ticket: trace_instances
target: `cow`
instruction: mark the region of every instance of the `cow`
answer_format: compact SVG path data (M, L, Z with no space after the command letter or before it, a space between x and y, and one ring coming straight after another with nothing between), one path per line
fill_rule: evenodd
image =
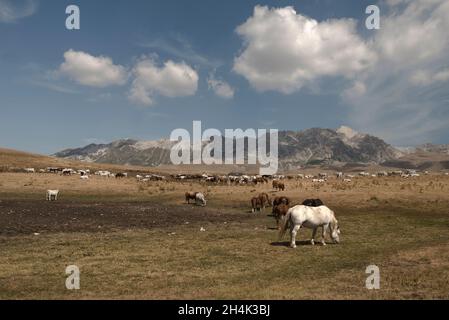
M185 199L188 204L190 203L190 200L194 200L195 202L196 198L196 194L197 196L198 192L186 192L185 195Z
M89 178L89 176L87 175L84 175L80 176L80 179L83 180L88 180Z
M121 179L122 178L126 178L127 176L127 174L123 173L117 173L115 176L115 178Z
M302 205L312 207L317 207L322 206L325 204L319 199L306 199L302 204Z
M59 190L47 190L46 200L49 201L57 201L59 193Z

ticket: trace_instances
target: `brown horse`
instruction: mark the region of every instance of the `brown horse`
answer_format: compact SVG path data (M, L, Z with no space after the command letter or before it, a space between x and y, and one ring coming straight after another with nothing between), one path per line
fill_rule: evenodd
M285 184L282 182L275 180L273 180L272 185L273 189L280 191L284 191L285 189Z
M288 197L282 196L280 197L275 197L272 204L273 207L278 206L276 205L284 204L288 206L290 203L290 199Z
M273 216L275 217L278 229L280 228L280 221L287 213L289 209L289 206L283 203L282 203L274 207L273 208Z
M260 193L258 197L260 199L263 211L264 210L266 206L267 207L271 205L271 202L268 194L266 193Z
M261 212L262 203L259 197L254 197L251 199L251 203L252 211L254 213L257 211Z
M196 194L197 196L198 192L186 192L185 195L185 199L188 204L190 203L190 200L194 200L195 202L196 198Z

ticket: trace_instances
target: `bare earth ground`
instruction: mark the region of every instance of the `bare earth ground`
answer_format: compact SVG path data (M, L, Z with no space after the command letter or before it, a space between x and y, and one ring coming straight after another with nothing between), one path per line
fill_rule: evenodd
M449 299L449 177L441 175L425 176L411 180L396 178L358 178L347 184L333 179L321 186L302 180L287 181L287 191L274 194L269 186L219 186L185 182L155 182L140 184L132 178L121 180L92 177L89 181L49 174L0 173L0 299L92 299L96 298L169 299L369 299ZM308 197L319 197L336 212L342 228L342 244L309 246L310 230L301 230L296 251L287 247L288 237L278 243L274 220L269 214L269 209L264 213L250 214L249 199L261 191L276 195L290 196L296 204ZM81 269L81 290L71 292L65 288L65 267L74 264ZM366 266L376 264L381 271L381 290L365 289ZM184 191L199 191L207 193L208 206L204 208L184 204ZM61 189L60 201L50 203L45 201L46 189Z

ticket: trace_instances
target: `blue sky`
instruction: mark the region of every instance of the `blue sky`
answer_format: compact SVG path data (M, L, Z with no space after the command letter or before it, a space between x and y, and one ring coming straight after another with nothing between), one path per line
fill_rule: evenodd
M191 130L192 120L202 120L204 128L268 128L300 130L312 127L336 128L347 124L357 130L377 135L396 145L412 145L426 142L449 143L449 95L449 40L447 34L449 23L449 3L444 0L429 3L423 0L348 1L236 1L199 0L191 1L122 1L0 0L0 146L48 154L70 147L82 146L94 142L109 142L120 138L156 139L168 136L173 129L184 128ZM381 9L381 30L365 29L365 8L374 2ZM65 27L65 9L70 4L77 4L81 11L81 29L69 31Z

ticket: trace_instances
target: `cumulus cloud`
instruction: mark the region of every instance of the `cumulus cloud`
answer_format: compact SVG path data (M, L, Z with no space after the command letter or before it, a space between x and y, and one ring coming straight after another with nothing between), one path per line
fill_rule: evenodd
M356 22L351 19L337 19L320 22L297 13L292 7L270 9L265 6L255 6L253 16L237 28L237 33L244 39L244 48L240 55L235 58L234 65L234 71L246 78L254 88L260 91L273 90L288 94L298 90L308 83L324 76L339 76L350 78L359 72L365 70L376 61L376 56L361 37L356 33Z
M127 79L127 74L126 69L122 66L114 64L111 58L103 56L99 56L97 57L81 51L75 51L71 49L64 53L64 57L65 61L61 65L59 69L60 73L67 76L71 79L82 85L102 88L113 85L121 85L125 83Z
M214 91L216 95L222 98L227 99L231 99L234 97L235 91L228 83L220 79L218 79L212 74L211 74L208 79L207 81L209 89Z
M7 0L0 0L0 22L8 23L12 23L18 20L35 14L38 8L38 3L34 0L13 0L15 1Z
M176 97L191 96L195 94L197 90L199 77L197 72L191 67L184 62L178 63L169 60L162 65L164 66L158 66L155 60L151 58L142 58L133 69L134 80L129 95L129 99L136 103L148 106L154 104L154 95L159 95L167 97Z

